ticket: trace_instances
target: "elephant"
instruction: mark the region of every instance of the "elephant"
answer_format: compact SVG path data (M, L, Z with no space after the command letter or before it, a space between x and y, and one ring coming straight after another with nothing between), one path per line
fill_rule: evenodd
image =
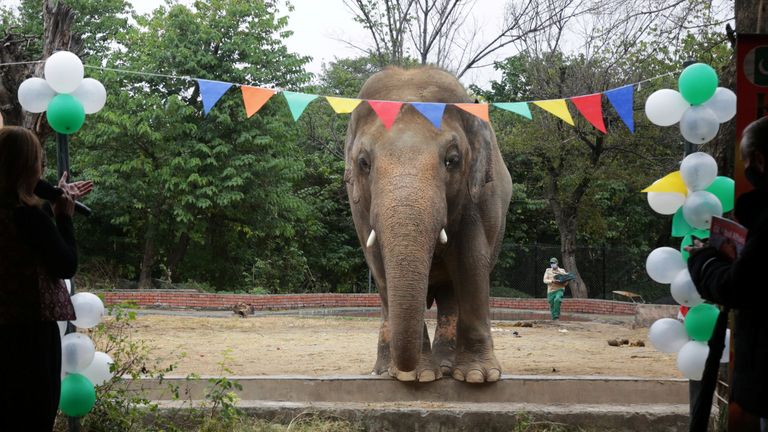
M384 126L368 103L362 103L353 111L346 133L344 179L357 235L381 298L381 321L374 374L388 374L397 380L427 382L449 375L458 380L474 383L499 381L502 367L495 356L490 326L489 292L490 274L498 257L512 190L511 176L503 161L491 124L455 106L446 105L441 127L437 128L407 102L468 103L473 102L458 80L450 73L435 67L408 69L389 67L371 76L359 92L359 99L406 102L389 129ZM432 345L423 316L435 302L437 306L437 324Z

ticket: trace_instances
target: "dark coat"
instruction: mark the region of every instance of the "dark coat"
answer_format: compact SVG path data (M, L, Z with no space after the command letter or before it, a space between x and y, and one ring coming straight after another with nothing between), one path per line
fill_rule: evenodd
M689 257L688 266L693 281L702 298L735 309L734 345L735 357L732 384L732 399L749 412L760 417L768 417L768 190L756 190L741 196L735 207L740 221L748 228L747 241L739 258L732 263L710 246Z

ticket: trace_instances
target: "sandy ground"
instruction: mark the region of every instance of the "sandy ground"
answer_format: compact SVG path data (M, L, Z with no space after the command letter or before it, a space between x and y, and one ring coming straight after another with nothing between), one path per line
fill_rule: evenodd
M139 316L134 324L136 336L146 340L153 348L152 356L164 366L174 362L179 366L172 374L229 375L345 375L370 373L375 360L379 319L374 318L322 317L288 317L284 316L208 318L171 316ZM626 326L600 323L532 321L534 328L516 327L514 321L499 321L491 324L496 352L505 374L632 376L662 378L682 378L676 367L675 356L658 352L647 342L647 328L631 329ZM606 340L616 338L645 341L647 347L609 346ZM435 321L428 322L431 338ZM222 360L231 372L221 371Z

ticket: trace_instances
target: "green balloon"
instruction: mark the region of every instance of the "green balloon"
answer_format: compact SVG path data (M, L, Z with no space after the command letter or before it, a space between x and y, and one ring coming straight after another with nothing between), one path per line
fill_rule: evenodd
M716 306L706 303L702 303L690 309L685 317L684 325L688 335L694 340L703 342L707 341L711 338L715 325L717 319L720 312Z
M68 416L73 417L82 417L90 411L95 403L96 397L94 386L86 377L80 374L68 374L61 383L61 394L59 407L62 412Z
M683 237L695 229L685 220L683 214L682 206L673 216L671 232L671 237Z
M74 97L69 94L59 94L52 99L47 108L47 120L52 129L59 133L66 134L71 134L79 130L83 124L85 119L85 112L81 103Z
M735 183L733 179L719 175L715 180L706 190L707 191L714 194L720 201L722 205L724 213L730 211L734 208L735 192Z
M690 232L685 236L681 242L680 249L682 256L684 261L687 262L689 257L689 253L683 249L687 246L690 246L692 243L692 235L701 239L705 239L709 238L710 234L710 230L701 230L697 229Z
M693 105L699 105L710 99L714 94L718 85L718 76L714 69L709 65L702 63L696 63L685 68L679 78L678 84L680 92L684 99Z

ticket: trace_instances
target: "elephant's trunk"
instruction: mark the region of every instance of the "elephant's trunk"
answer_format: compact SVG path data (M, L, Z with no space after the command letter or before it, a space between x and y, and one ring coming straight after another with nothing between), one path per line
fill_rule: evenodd
M432 197L422 200L400 190L399 197L392 202L407 203L389 206L381 211L376 229L381 248L386 280L391 339L390 344L392 359L398 370L407 372L415 370L420 358L423 341L424 314L428 281L432 258L442 224L435 214Z

